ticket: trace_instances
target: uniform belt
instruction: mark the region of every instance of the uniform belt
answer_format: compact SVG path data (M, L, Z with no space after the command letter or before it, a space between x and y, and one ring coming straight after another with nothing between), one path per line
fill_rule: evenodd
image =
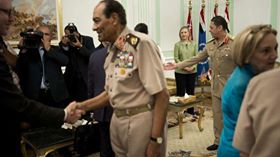
M152 110L153 109L153 105L147 104L146 105L129 108L123 109L114 109L115 116L116 115L119 119L119 117L128 116L132 116L137 114L140 113Z

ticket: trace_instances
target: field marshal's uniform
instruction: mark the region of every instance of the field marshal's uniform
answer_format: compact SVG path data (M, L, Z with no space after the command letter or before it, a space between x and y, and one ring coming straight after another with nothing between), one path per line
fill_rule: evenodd
M109 96L110 103L114 109L114 113L112 117L110 130L112 146L116 156L139 157L144 157L145 156L146 149L150 141L153 119L153 109L154 99L153 95L161 91L166 88L166 84L161 61L160 62L159 51L157 45L145 35L130 30L126 27L115 42L114 44L109 47L108 54L104 66L106 74L106 80L105 89ZM166 139L166 135L163 134L164 142L161 146L162 150L161 155L165 156Z
M218 41L214 39L208 42L202 52L198 53L198 55L190 59L177 64L177 67L181 68L194 65L204 60L209 57L210 57L211 67L213 72L212 77L213 81L211 85L212 100L212 104L214 124L214 131L215 139L214 144L219 144L219 141L221 133L223 126L222 116L221 103L221 94L227 80L231 74L236 65L232 59L232 48L233 39L228 36L227 35L223 41L219 43Z

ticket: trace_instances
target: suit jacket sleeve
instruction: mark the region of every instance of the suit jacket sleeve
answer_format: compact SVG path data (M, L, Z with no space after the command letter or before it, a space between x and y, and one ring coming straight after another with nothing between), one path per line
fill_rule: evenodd
M90 37L86 36L82 36L83 40L82 42L83 46L79 49L79 53L80 53L85 56L89 58L91 54L94 50L95 49L93 41L94 40Z
M45 56L46 56L51 59L55 61L57 61L55 62L62 66L66 66L69 60L67 56L63 54L62 50L59 49L59 47L50 47L52 48L48 51L50 52L45 52Z
M48 107L38 102L30 100L23 96L22 94L14 84L13 84L11 75L9 69L9 68L1 54L0 57L0 95L1 99L0 100L3 107L2 109L22 117L30 119L31 118L37 120L41 123L45 125L52 126L58 126L63 124L65 114L63 110L64 109L59 109Z

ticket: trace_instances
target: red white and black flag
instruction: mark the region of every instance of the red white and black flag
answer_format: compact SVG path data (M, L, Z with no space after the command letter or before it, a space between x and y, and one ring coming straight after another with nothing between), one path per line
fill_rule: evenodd
M230 2L226 1L225 14L225 19L229 25L230 20L229 15L229 7L228 9L229 5L229 3Z
M187 25L189 29L191 37L192 41L193 39L193 31L192 18L191 10L192 10L190 6L189 8L187 20Z

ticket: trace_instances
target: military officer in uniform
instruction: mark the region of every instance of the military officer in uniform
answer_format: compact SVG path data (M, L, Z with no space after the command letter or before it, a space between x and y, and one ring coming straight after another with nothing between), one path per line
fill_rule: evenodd
M213 72L212 74L213 82L211 86L212 98L213 119L214 131L214 135L215 137L214 144L208 147L207 146L207 150L216 150L218 147L220 137L223 126L222 118L221 103L221 94L224 86L227 80L231 74L236 65L232 59L232 52L231 47L233 42L232 38L228 36L227 32L229 32L226 20L220 16L216 16L211 19L210 28L210 32L213 38L212 40L207 43L203 51L196 56L188 60L178 63L170 63L165 66L165 69L168 70L174 69L177 67L182 68L194 65L204 60L210 56L211 66Z
M78 103L78 107L89 110L104 106L109 101L114 110L111 121L110 131L112 147L117 157L145 157L143 156L152 157L165 156L166 142L166 116L169 97L163 72L163 67L160 60L159 50L156 44L147 35L130 30L126 26L126 14L124 9L118 1L112 0L103 0L94 8L93 17L94 24L92 29L98 33L99 42L107 41L111 44L108 49L108 54L104 66L106 75L105 90L99 95L91 99Z

